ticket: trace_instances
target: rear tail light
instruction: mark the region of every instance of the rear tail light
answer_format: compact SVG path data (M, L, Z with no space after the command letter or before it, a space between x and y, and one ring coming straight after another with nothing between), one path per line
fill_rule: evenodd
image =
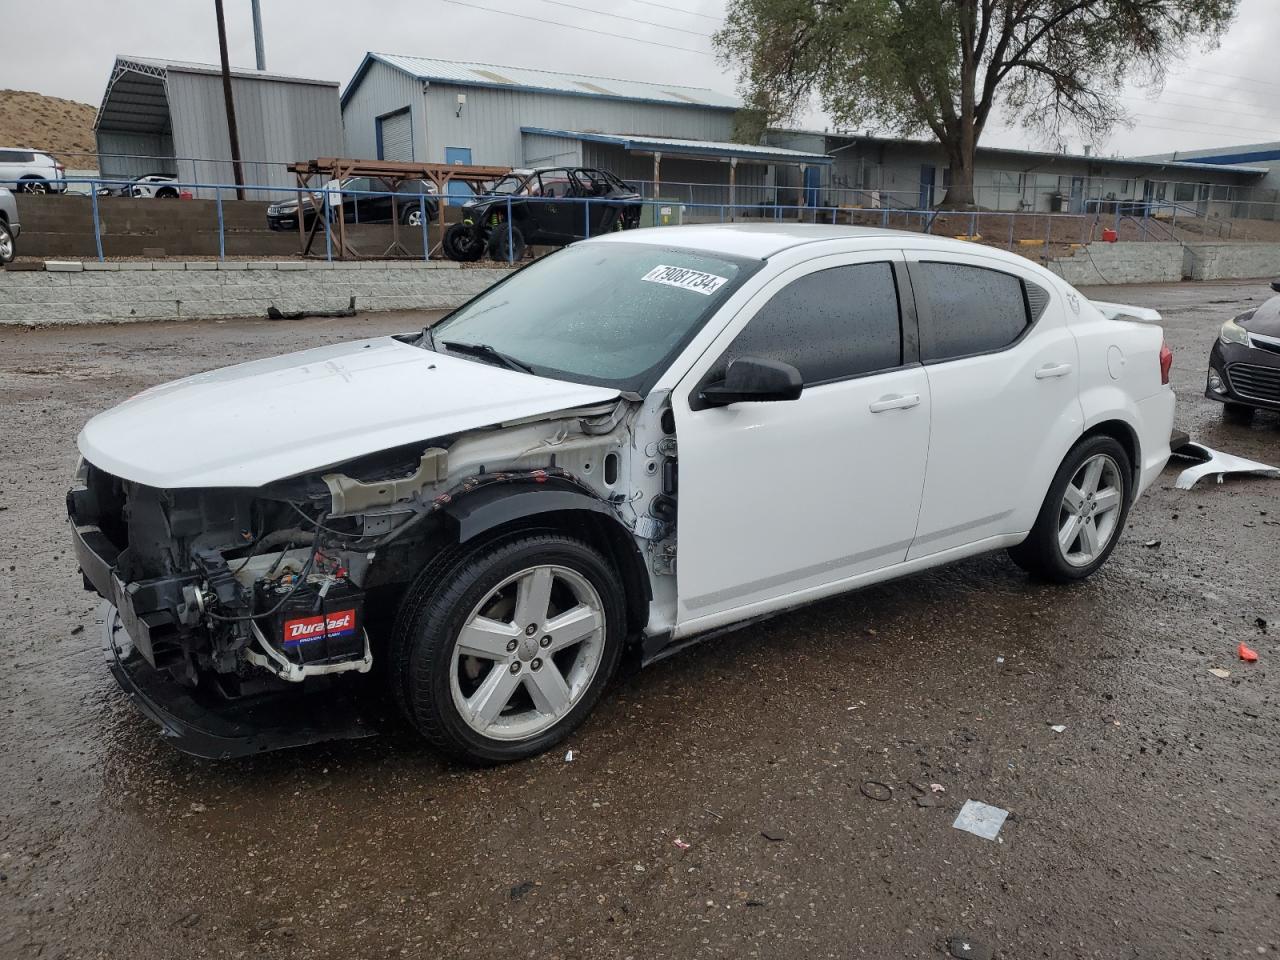
M1170 374L1173 361L1173 353L1167 342L1163 342L1159 354L1159 359L1162 385L1166 385L1170 383Z

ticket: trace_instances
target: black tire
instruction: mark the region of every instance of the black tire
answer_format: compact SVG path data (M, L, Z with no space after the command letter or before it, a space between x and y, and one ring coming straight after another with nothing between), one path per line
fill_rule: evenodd
M157 199L175 199L179 198L179 194L177 190L169 187L165 187L157 190L155 195Z
M1240 424L1250 424L1253 420L1256 413L1256 408L1247 405L1231 402L1224 402L1222 411L1223 418L1229 422Z
M400 216L401 225L420 229L422 224L421 218L421 209L416 203L402 210ZM411 221L418 218L416 223Z
M618 666L625 640L625 606L619 575L599 551L578 539L552 532L528 532L485 542L469 549L455 548L428 566L404 596L393 633L391 652L391 681L396 697L410 722L430 743L452 757L474 765L488 765L524 759L546 751L569 735L589 715ZM604 620L603 639L595 671L567 712L547 728L523 739L500 739L486 736L465 720L453 696L454 649L469 615L505 580L541 564L566 568L586 580L598 595ZM506 671L499 662L486 669ZM529 684L528 673L521 683Z
M37 177L20 180L18 187L18 192L29 194L45 194L49 192L48 184L43 180Z
M477 228L472 225L456 222L446 229L442 242L444 253L449 259L461 262L476 262L482 257L485 249L485 243Z
M16 247L12 232L7 222L0 218L0 266L6 265L12 261L16 255Z
M492 260L500 262L518 262L523 258L526 248L525 240L519 228L513 225L508 229L507 224L499 223L492 230L487 246L488 253Z
M1015 563L1027 572L1052 582L1067 583L1087 578L1104 564L1122 535L1133 496L1133 473L1130 458L1122 445L1111 437L1101 435L1085 438L1070 451L1054 477L1030 534L1022 543L1009 549L1008 554ZM1086 462L1100 455L1109 456L1115 465L1116 481L1120 487L1119 514L1109 538L1089 563L1074 564L1068 560L1059 542L1059 532L1067 486Z

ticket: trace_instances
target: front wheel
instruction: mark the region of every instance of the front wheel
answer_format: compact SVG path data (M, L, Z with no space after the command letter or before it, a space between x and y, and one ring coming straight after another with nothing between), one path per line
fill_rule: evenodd
M1111 437L1095 436L1080 442L1068 455L1056 474L1034 525L1026 540L1008 551L1011 558L1024 569L1047 580L1064 583L1087 578L1105 563L1123 530L1132 497L1132 469L1129 457L1122 445Z
M442 244L443 251L449 259L460 262L473 262L480 259L485 249L485 242L482 234L477 227L464 223L455 223L448 227L443 235Z
M14 259L16 252L13 236L10 228L4 220L0 220L0 265L4 265L10 263Z
M624 602L616 572L600 553L584 542L557 533L526 534L477 548L444 571L430 567L407 595L395 628L393 669L410 721L432 743L453 756L471 763L490 764L530 757L551 748L576 728L593 708L620 660L625 634Z

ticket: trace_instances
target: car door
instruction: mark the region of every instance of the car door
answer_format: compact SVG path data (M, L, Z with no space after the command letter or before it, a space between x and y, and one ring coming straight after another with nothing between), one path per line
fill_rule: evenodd
M914 534L927 454L930 408L927 376L915 357L913 314L900 251L879 251L820 257L775 277L744 307L678 385L672 397L679 451L677 590L679 632L690 632L808 599L849 578L903 561ZM698 399L702 388L722 378L729 362L745 355L794 364L806 383L798 400L708 407Z
M582 202L574 197L574 184L567 169L540 171L540 199L530 200L531 208L537 223L537 232L544 242L567 243L583 235L580 219L582 215Z
M933 406L929 461L917 534L908 555L908 560L1030 530L1059 461L1082 432L1077 344L1067 325L1057 288L1030 270L984 256L910 251L908 263L919 320L921 357L927 372Z

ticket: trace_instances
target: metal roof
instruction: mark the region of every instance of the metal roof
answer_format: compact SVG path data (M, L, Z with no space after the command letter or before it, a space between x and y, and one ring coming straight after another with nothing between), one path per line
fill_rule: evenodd
M1050 161L1082 161L1106 165L1210 171L1221 171L1260 176L1270 172L1267 168L1188 160L1172 160L1165 157L1114 157L1092 154L1074 154L1006 147L978 145L977 150L978 157L999 154ZM821 133L828 141L839 140L873 145L890 144L920 147L939 147L938 141L928 141L909 138L876 137L857 134ZM794 131L808 133L817 131ZM784 134L792 131L777 131Z
M716 158L733 158L764 163L778 163L830 165L834 158L824 154L806 152L784 148L727 142L684 140L676 138L621 134L611 134L550 129L534 127L521 127L521 133L556 137L615 145L632 152L652 153L659 152L668 155Z
M217 65L119 55L116 60L95 119L94 128L122 132L161 133L170 127L169 101L165 83L169 72L221 75L221 69ZM230 71L232 77L337 87L339 82L290 76L237 68Z
M709 89L492 64L368 52L343 94L344 105L372 61L377 60L421 80L449 84L666 104L672 106L696 107L733 110L743 106L739 99Z

